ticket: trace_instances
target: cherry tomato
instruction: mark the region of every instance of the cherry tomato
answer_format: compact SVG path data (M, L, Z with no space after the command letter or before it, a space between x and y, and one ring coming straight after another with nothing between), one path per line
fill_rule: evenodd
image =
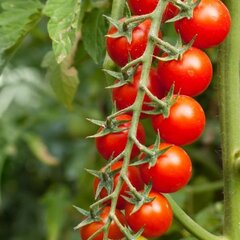
M80 235L82 240L86 240L90 237L98 230L106 224L110 210L110 207L108 206L106 207L105 207L100 215L101 221L91 223L81 228L80 229ZM124 235L123 234L120 230L116 223L113 220L110 225L108 236L109 239L116 240L122 239ZM116 215L119 221L120 221L124 226L126 221L124 216L121 212L120 210L116 209ZM97 235L97 236L92 239L94 240L103 240L103 232L102 232Z
M167 199L162 195L158 193L154 192L150 192L149 197L155 199L149 203L145 203L139 210L132 214L131 215L134 205L130 203L127 203L125 209L125 214L126 220L128 224L134 232L138 231L142 228L144 228L142 235L147 238L152 238L159 237L167 231L171 225L173 216L171 207Z
M219 0L201 0L200 4L195 8L193 14L193 18L189 19L185 18L175 22L175 26L176 30L180 32L182 39L186 42L190 42L194 36L197 36L195 41L193 45L198 48L208 48L213 47L219 44L224 41L230 30L231 22L231 17L229 12L226 6Z
M196 96L200 94L205 90L206 90L212 80L213 70L211 62L208 56L204 52L199 49L192 47L184 53L180 60L175 60L164 62L166 61L160 61L158 65L158 74L160 79L166 90L169 90L174 83L175 85L175 93L180 93L184 95L192 96Z
M142 190L144 185L141 177L139 169L137 167L129 166L128 169L127 176L130 181L134 187L138 190ZM126 184L127 183L123 183L120 193L117 203L117 208L120 209L124 209L126 202L122 196L127 196L127 194L126 192L130 190ZM122 166L122 161L120 161L115 163L111 166L111 170L113 170L120 169ZM113 188L114 190L119 180L119 177L120 173L117 173L114 177L114 188ZM100 197L103 198L107 196L108 195L106 189L102 189L100 193ZM99 183L99 180L100 179L96 178L94 180L94 192L95 190L95 193ZM112 203L109 200L108 204Z
M147 14L152 12L156 7L159 1L160 0L128 0L128 3L130 8L134 14L139 15ZM163 16L163 22L174 17L178 12L178 9L171 3L168 4Z
M117 88L113 88L112 92L112 96L113 100L116 104L118 110L123 109L133 104L136 98L138 91L139 86L139 82L141 77L142 66L139 66L134 75L131 83L128 83L122 86ZM148 88L151 92L154 95L161 99L164 95L163 87L161 86L161 82L158 77L155 70L152 68L149 73ZM153 109L151 107L146 104L150 102L152 102L151 101L147 95L145 95L144 102L145 103L141 109L145 111ZM147 117L147 115L142 113L141 118Z
M151 20L147 19L134 28L132 32L132 39L130 43L128 41L126 37L122 37L114 38L108 37L106 38L106 42L107 50L109 55L115 63L121 66L123 66L127 64L130 56L132 60L136 59L142 56L146 48L148 40L148 36L151 25ZM117 32L116 26L112 26L108 32L108 36ZM158 48L156 48L154 55L157 55L158 51ZM159 34L160 38L161 34Z
M98 151L102 156L104 158L108 161L111 157L115 158L116 157L124 150L127 143L129 129L131 125L131 121L132 117L128 115L124 114L116 117L115 119L119 121L129 121L124 123L123 123L118 126L121 129L125 129L121 132L114 133L110 133L104 136L96 138L96 146ZM139 123L137 129L137 138L143 145L145 142L145 134L144 129L141 123ZM136 145L134 145L132 151L131 155L131 159L132 159L138 155L139 151L139 150Z
M202 133L204 129L205 125L205 115L203 110L201 106L197 101L190 97L183 95L179 95L176 101L173 105L170 110L170 114L168 118L165 118L161 115L156 115L152 117L152 124L155 131L160 133L161 138L165 140L166 142L175 144L176 145L184 145L192 143L198 139Z
M153 167L149 168L149 164L140 165L140 170L143 181L147 184L151 181L153 189L157 192L168 193L176 192L182 188L187 184L191 177L192 173L192 165L191 160L187 153L180 147L166 143L162 143L159 145L159 149L162 150L168 147L170 147L166 152L158 157L156 163ZM143 155L140 157L142 158L145 156Z

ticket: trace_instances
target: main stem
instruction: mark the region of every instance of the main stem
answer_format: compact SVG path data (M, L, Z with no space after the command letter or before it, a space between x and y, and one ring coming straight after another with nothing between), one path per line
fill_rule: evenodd
M240 71L240 51L239 47L240 33L240 0L226 0L225 2L231 12L232 20L231 31L226 41L221 47L219 51L219 64L218 68L219 84L220 106L221 135L222 141L224 189L224 235L230 240L240 240L240 75L239 77Z

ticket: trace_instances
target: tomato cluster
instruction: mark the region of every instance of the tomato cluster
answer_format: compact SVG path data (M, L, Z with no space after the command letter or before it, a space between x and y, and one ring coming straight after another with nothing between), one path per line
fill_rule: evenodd
M220 44L226 37L230 29L231 20L227 7L219 0L202 0L193 10L193 15L191 19L183 18L175 22L175 28L180 34L183 41L187 44L196 36L194 43L187 48L175 59L162 60L171 53L159 53L160 58L157 64L157 70L153 67L149 70L148 83L146 87L148 91L143 100L141 118L151 118L152 126L156 133L160 135L161 143L152 145L140 153L139 145L145 145L145 133L141 122L136 127L136 140L129 155L132 162L139 155L136 166L128 166L126 176L132 187L140 193L144 192L145 186L153 185L145 197L148 199L136 210L136 203L129 201L132 197L128 182L123 182L117 198L115 217L122 226L130 228L135 233L143 228L142 236L149 238L159 237L167 231L171 225L173 217L172 209L168 201L162 193L173 193L183 188L190 180L192 173L192 166L191 159L181 146L193 143L200 137L204 129L206 120L204 112L201 106L193 97L197 96L205 91L211 82L213 73L211 61L207 55L201 48L208 48ZM112 187L110 192L104 186L99 190L101 180L97 175L94 180L94 190L99 199L105 198L116 189L117 184L122 176L120 171L124 163L122 154L129 142L129 132L131 127L132 117L132 111L124 112L112 118L114 129L96 138L96 146L98 151L103 158L110 161L119 157L115 162L109 165L108 173L112 173ZM119 31L115 25L109 28L106 44L108 52L113 61L122 68L130 61L140 58L144 53L149 40L149 34L151 26L151 19L146 19L131 29L132 34L131 41L124 36L110 37ZM112 98L118 110L121 111L132 106L135 102L140 86L140 82L142 75L142 64L137 64L131 78L127 82L112 89ZM90 223L80 229L81 238L85 240L105 225L109 218L111 222L108 235L108 239L123 239L123 233L110 214L111 197L105 201L98 221ZM152 13L160 0L127 0L133 13L139 15ZM162 113L153 114L154 107L149 93L155 98L164 101L170 100L165 95L169 92L173 85L175 86L168 117ZM163 22L177 15L181 10L169 2L163 16ZM94 239L99 240L104 239L101 231ZM105 181L111 175L104 175L106 169L104 168L99 171L105 176ZM150 161L148 154L153 151L160 153L152 156ZM103 126L98 131L102 132L108 126ZM119 83L122 79L116 79L115 84ZM126 19L122 19L118 22L123 23ZM157 37L162 37L160 32ZM160 51L155 49L155 53Z

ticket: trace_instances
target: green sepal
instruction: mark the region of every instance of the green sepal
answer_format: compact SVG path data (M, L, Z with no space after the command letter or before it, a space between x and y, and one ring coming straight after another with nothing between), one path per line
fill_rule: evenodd
M87 169L85 170L88 172L92 175L98 178L99 179L99 183L96 191L95 198L96 199L98 198L101 191L105 188L107 192L108 195L112 193L114 184L114 179L113 179L116 174L120 171L120 168L115 170L111 171L110 167L103 171L99 171Z
M101 221L101 220L100 216L99 216L102 211L102 209L101 208L96 210L87 211L78 207L74 206L73 206L76 210L85 216L87 218L84 218L82 222L80 222L76 227L75 225L74 230L76 230L85 226L89 224L94 222Z
M169 1L171 2L178 8L181 10L178 15L166 21L165 23L175 22L179 20L184 18L191 19L193 17L193 13L196 6L198 6L201 1L201 0L194 1L194 2L191 0L187 0L186 2L182 2L181 0L178 1L180 2L176 1Z
M111 119L111 121L102 121L91 119L86 119L92 123L101 127L100 131L93 135L86 137L89 138L96 138L105 136L109 134L110 133L117 133L125 131L129 129L130 128L119 128L120 125L130 121L131 120L121 120Z

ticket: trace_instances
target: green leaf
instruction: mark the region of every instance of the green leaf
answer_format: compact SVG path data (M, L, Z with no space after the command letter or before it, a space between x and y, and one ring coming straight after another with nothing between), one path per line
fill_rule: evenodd
M82 36L84 47L85 49L94 61L96 64L102 63L105 55L105 36L107 29L107 25L103 16L103 11L98 9L94 9L94 10L87 14L84 20L82 28Z
M72 102L76 93L79 82L78 75L76 69L73 67L69 66L68 59L64 59L66 60L60 64L57 63L53 54L53 52L49 52L45 57L43 61L42 66L48 68L46 76L47 79L50 83L59 100L69 109L73 108L72 107Z
M79 19L81 8L81 0L48 0L44 9L44 14L51 18L48 23L48 31L53 43L53 48L57 63L63 62L66 57L70 54L72 49L73 49L79 28Z
M37 0L2 0L0 4L0 48L0 74L7 63L16 51L19 46L26 35L32 30L39 20L41 16L41 12L42 4Z

